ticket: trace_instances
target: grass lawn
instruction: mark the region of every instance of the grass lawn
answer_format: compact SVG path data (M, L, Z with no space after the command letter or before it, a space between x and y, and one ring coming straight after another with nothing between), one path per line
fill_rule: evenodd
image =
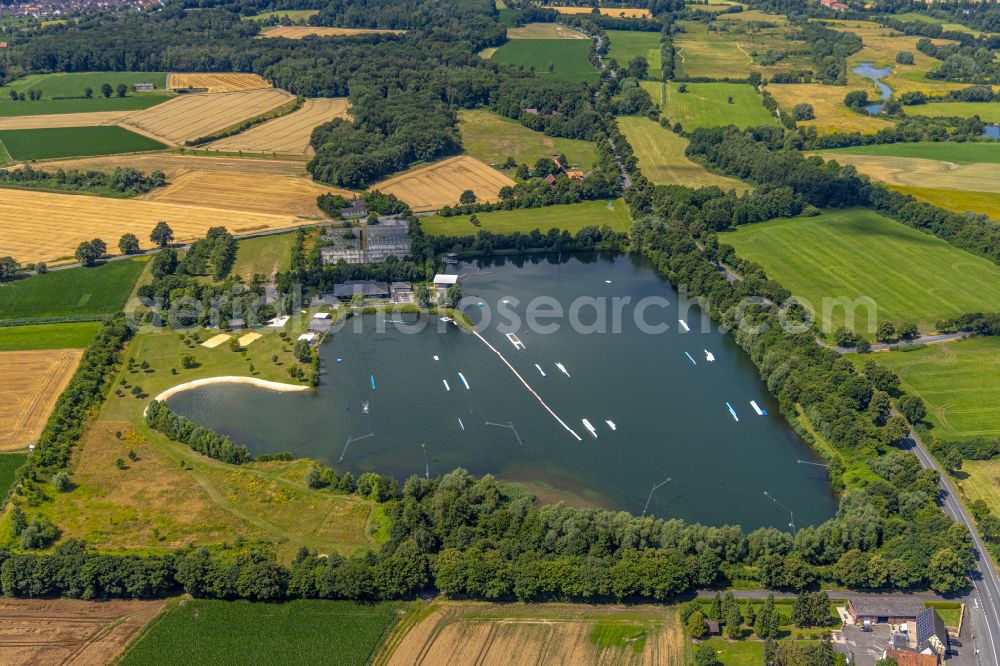
M290 269L291 254L297 233L287 233L247 239L238 241L236 259L232 270L232 274L241 276L248 281L257 273L269 277L279 271L284 271Z
M88 268L76 268L54 271L9 282L0 287L0 320L16 320L40 318L88 318L95 320L122 309L133 285L143 270L148 259L144 257L108 262L99 266Z
M986 102L982 103L968 102L938 102L934 103L903 107L908 116L923 116L968 118L978 115L983 122L994 123L1000 122L1000 102Z
M606 33L610 41L608 53L608 57L617 60L620 66L627 67L629 62L636 57L642 57L646 59L648 66L647 79L660 80L662 76L660 31L652 32L607 30Z
M959 164L986 163L1000 163L1000 142L986 142L921 142L872 145L842 148L822 151L834 155L838 153L881 156L915 158L947 161Z
M733 125L741 128L763 125L780 125L779 120L764 108L762 98L753 87L747 84L721 83L686 83L686 92L681 94L678 90L680 84L668 82L666 92L666 103L665 110L672 124L679 121L686 130L702 127ZM733 103L728 102L728 97L732 97Z
M740 256L760 263L769 275L815 308L817 318L826 334L841 325L850 325L844 307L826 299L847 299L855 313L853 327L857 332L870 338L876 331L868 329L869 307L873 301L877 320L912 321L923 331L933 330L937 321L963 313L979 311L991 312L1000 309L1000 268L987 260L961 250L936 237L916 230L867 209L833 210L815 217L774 220L767 223L743 226L734 232L721 235L719 241L733 245Z
M27 160L104 155L166 149L165 145L152 139L117 126L93 126L87 127L52 128L15 130L0 130L0 140L9 155L16 160Z
M759 666L763 661L763 642L746 640L738 641L731 641L721 638L713 638L702 642L709 645L715 650L717 658L724 666Z
M100 322L80 322L76 323L31 325L21 326L6 326L0 327L0 352L7 351L21 351L43 349L62 349L85 348L90 342L100 326Z
M13 102L8 99L0 99L0 117L51 115L58 114L141 110L149 108L170 99L170 95L163 93L145 93L141 94L132 94L124 98L114 97L109 98L97 97L90 99L44 99L35 101Z
M951 627L958 628L962 611L960 602L950 602L944 601L940 602L934 601L925 601L923 605L927 608L934 608L942 619L946 627Z
M549 76L572 81L594 82L598 77L598 72L587 58L590 42L586 40L559 39L553 40L535 39L511 40L490 56L492 61L526 69L533 67L538 76ZM553 65L553 70L549 71L549 64Z
M927 405L929 421L933 424L932 436L943 439L961 439L977 437L997 437L1000 433L1000 338L983 337L956 342L932 345L913 351L879 353L871 357L898 374L906 391L922 398Z
M220 665L268 664L307 665L326 663L362 666L369 663L379 645L407 608L403 603L362 604L344 601L298 600L280 604L251 603L242 601L184 600L171 605L164 613L126 653L120 663L124 666L139 664L146 666L201 663Z
M14 480L16 472L26 461L28 457L26 453L2 453L0 456L0 503L5 498Z
M544 233L553 228L575 233L584 227L610 225L614 230L623 231L631 227L631 220L626 204L620 199L610 204L605 201L589 201L572 204L506 211L499 211L476 214L481 224L478 228L469 222L470 216L466 215L446 217L436 215L419 218L425 234L447 236L474 235L480 230L500 233L527 232L538 229Z
M517 122L484 109L459 111L459 127L465 152L488 164L502 164L510 155L518 162L533 166L538 158L564 154L571 165L579 165L582 170L589 172L597 158L597 147L589 141L551 137L525 127Z
M641 81L640 84L642 88L646 90L654 104L663 105L665 101L664 99L666 83L661 81Z
M734 189L741 191L749 189L748 185L736 179L711 173L701 165L691 161L683 154L689 142L684 138L662 127L656 122L643 117L629 116L621 116L617 119L620 130L631 144L643 173L652 183L660 185L675 184L693 187L718 186L725 190Z

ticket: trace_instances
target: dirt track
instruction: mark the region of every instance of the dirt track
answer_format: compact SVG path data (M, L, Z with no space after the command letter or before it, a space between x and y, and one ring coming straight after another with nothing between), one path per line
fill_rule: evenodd
M103 666L114 661L132 639L160 614L166 605L166 601L122 601L92 602L77 600L45 600L0 598L0 662L6 666L32 665L59 666Z
M75 371L83 352L79 350L60 350L17 351L0 353L0 365L3 369L4 382L0 386L0 450L14 450L36 443L58 397L65 388Z
M313 152L309 144L313 128L336 117L347 118L348 99L344 98L307 99L300 109L292 113L258 125L244 132L205 145L203 149L230 152L266 153L304 157L310 156Z

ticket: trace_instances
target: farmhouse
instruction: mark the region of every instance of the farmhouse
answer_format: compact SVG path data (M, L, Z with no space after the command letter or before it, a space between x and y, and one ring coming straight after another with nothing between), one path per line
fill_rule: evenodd
M850 597L847 602L847 610L852 622L857 625L865 625L881 623L887 623L897 625L915 621L918 616L926 610L922 602L918 599L900 598L873 595L862 597Z
M368 210L366 201L359 199L349 201L349 206L341 211L341 216L345 218L355 218L366 217L368 214Z
M134 83L133 86L133 90L137 92L142 91L150 91L155 90L155 84L151 83Z
M898 666L938 666L938 656L935 654L925 654L905 651L889 648L883 653L883 658L893 659Z

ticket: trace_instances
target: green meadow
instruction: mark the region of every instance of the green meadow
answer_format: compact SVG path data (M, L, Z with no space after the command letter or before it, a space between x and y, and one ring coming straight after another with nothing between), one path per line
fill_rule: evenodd
M950 117L969 118L978 115L983 122L994 123L1000 122L1000 102L936 102L933 103L903 107L905 112L908 116Z
M64 97L83 97L85 88L90 87L96 96L100 96L100 88L106 82L114 88L120 83L128 84L131 94L131 85L138 83L153 83L158 90L164 90L166 86L166 72L84 72L77 73L34 74L19 78L0 88L0 99L8 99L10 90L27 93L28 90L41 90L46 98L50 99Z
M258 664L308 665L334 663L344 666L363 666L370 663L380 643L408 607L401 603L379 603L365 604L343 601L300 600L277 604L251 603L244 601L182 600L171 605L124 655L119 663L123 666L141 665L212 664L216 666Z
M947 440L980 437L994 438L1000 435L1000 337L979 337L958 342L930 345L918 350L880 353L873 356L880 364L892 370L900 377L904 390L923 399L927 407L928 419L934 426L931 432L933 437Z
M65 269L28 277L3 284L0 288L0 321L12 321L38 319L95 320L120 310L124 305L148 258L137 258L111 261L97 267Z
M238 241L236 259L231 271L233 275L239 275L249 282L256 273L269 277L277 272L289 270L290 266L292 251L296 236L295 232L286 233L246 239Z
M694 128L733 125L741 128L763 125L780 125L779 120L764 108L762 98L751 85L731 83L667 83L665 111L672 123L680 122L685 129L690 130ZM686 92L682 93L678 90L681 84L686 86Z
M629 31L610 30L606 31L610 42L607 56L616 60L620 66L627 67L628 63L636 57L642 57L646 59L648 66L647 79L660 80L662 76L660 32Z
M923 331L933 331L937 321L968 312L1000 310L1000 268L987 260L957 248L934 236L916 230L866 209L857 208L825 212L819 216L774 220L764 223L744 226L733 232L720 235L720 242L732 245L740 256L759 263L771 277L816 308L816 317L826 334L849 322L843 306L837 307L830 300L824 313L824 299L842 299L856 304L854 330L870 339L876 331L868 329L869 309L864 303L873 303L876 320L913 321Z
M838 153L928 159L945 161L961 164L984 163L1000 163L1000 142L984 141L982 142L920 142L884 144L849 147L822 151L826 153Z
M0 456L0 508L14 481L17 470L27 461L27 454L21 453L2 453Z
M598 72L587 58L591 42L587 40L573 40L565 39L543 40L528 39L530 40L510 40L490 57L492 61L529 69L533 67L537 75L553 77L573 81L594 82L598 77Z
M86 348L100 327L100 322L91 322L78 322L59 324L47 324L12 326L0 326L0 352L9 351L21 351L45 349L61 349Z
M544 233L553 228L574 233L585 227L609 225L613 230L624 231L631 227L631 220L626 204L620 199L610 203L605 201L589 201L571 204L505 211L499 211L476 214L481 226L473 226L468 215L444 217L436 215L419 218L424 233L431 235L450 236L474 235L480 230L500 233L527 232L537 229Z
M117 126L92 126L88 127L77 127L7 130L0 130L0 142L12 160L30 160L104 155L158 150L167 148L164 144L142 135L137 134Z
M515 121L483 109L459 111L459 127L466 152L488 164L501 164L510 156L518 162L532 166L538 158L561 154L565 155L570 165L578 165L583 171L589 171L597 158L597 148L592 142L554 137L527 128Z

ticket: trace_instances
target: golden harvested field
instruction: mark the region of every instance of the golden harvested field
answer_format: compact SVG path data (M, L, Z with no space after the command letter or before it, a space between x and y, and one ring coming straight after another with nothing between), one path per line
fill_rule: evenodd
M499 197L499 190L505 186L513 186L515 182L505 175L474 158L464 155L446 159L396 176L376 184L371 188L395 195L408 204L416 212L432 211L447 205L456 205L463 190L471 189L480 201L496 201Z
M22 599L2 598L0 605L0 663L11 666L44 664L54 666L101 666L113 662L139 633L162 612L166 605L166 600L147 601L123 600L97 602L68 599Z
M283 38L296 40L311 36L324 37L349 36L374 33L403 34L405 30L363 29L307 26L283 26L271 29L261 34L256 38Z
M36 442L58 397L70 380L82 356L83 351L70 349L5 352L0 353L0 365L3 369L4 382L0 386L0 450L16 450Z
M294 96L283 90L265 87L265 89L220 93L203 93L183 95L146 110L136 112L125 117L122 121L126 126L140 130L158 139L177 145L189 140L204 137L275 109L294 100Z
M100 112L27 116L20 116L0 117L0 130L30 129L43 128L72 127L82 127L114 124L132 112L129 111L106 111Z
M783 113L790 113L795 105L804 101L812 104L816 119L808 121L800 121L801 124L815 126L820 133L831 133L838 130L842 132L856 131L870 133L892 126L892 122L879 118L856 113L844 105L843 100L848 93L857 88L849 86L827 86L820 84L770 84L764 89L772 95L782 108Z
M270 88L271 84L260 76L256 74L238 73L169 73L166 86L170 89L199 89L203 88L210 93L230 92L266 88Z
M438 602L415 626L405 622L391 634L374 660L376 666L421 666L444 663L454 666L492 666L550 664L639 665L682 664L685 659L685 641L676 610L669 608L645 606L594 606L570 604L536 604L526 605L461 602Z
M305 164L301 161L184 155L167 153L138 154L46 161L45 168L55 168L111 171L118 166L135 168L145 172L162 170L170 179L193 170L200 171L246 173L294 176L306 176Z
M304 177L294 177L202 171L193 170L171 180L170 184L141 197L141 201L155 201L161 203L214 208L229 211L240 211L287 216L296 216L306 219L322 219L322 214L316 205L316 199L320 194L332 192L351 197L351 192L320 185Z
M204 145L203 149L230 152L267 153L308 157L314 152L308 142L315 127L336 118L348 118L348 100L344 98L307 99L300 109L292 113L258 125L244 132Z
M647 18L652 16L648 9L613 7L603 7L598 9L601 15L612 17L639 18ZM590 7L560 6L544 6L544 8L554 10L562 14L590 14L594 8Z
M216 208L210 200L201 205L182 205L160 201L128 200L10 189L0 199L0 219L4 219L4 232L0 238L0 256L9 255L22 262L41 260L52 262L72 256L80 242L97 237L105 240L111 253L117 253L117 239L126 232L134 233L144 248L152 247L148 236L158 221L166 221L174 231L176 242L189 242L201 238L211 226L224 226L236 236L267 230L292 228L303 224L303 219L291 213L278 214ZM253 190L241 192L243 197L252 202Z
M507 39L590 39L587 35L571 28L554 23L530 23L523 26L514 28L508 28L507 33Z
M852 164L861 172L888 184L906 187L933 187L939 189L965 190L983 192L1000 193L1000 164L990 163L956 164L946 161L892 156L858 155L835 153L818 153L825 159L835 159L841 164Z

